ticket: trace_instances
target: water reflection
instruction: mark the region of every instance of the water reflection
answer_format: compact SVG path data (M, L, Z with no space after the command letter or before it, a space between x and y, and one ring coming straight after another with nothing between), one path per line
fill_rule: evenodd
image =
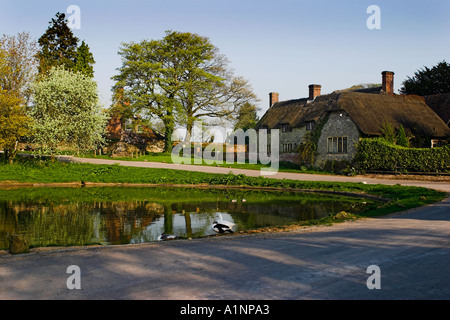
M356 213L365 209L365 200L324 195L289 192L226 190L210 190L163 188L51 188L0 190L0 248L4 249L8 248L8 236L14 234L25 234L31 246L107 244L125 244L155 241L163 233L173 234L183 238L194 238L215 234L211 225L217 213L221 213L223 219L235 223L235 231L286 224L323 217L344 210Z

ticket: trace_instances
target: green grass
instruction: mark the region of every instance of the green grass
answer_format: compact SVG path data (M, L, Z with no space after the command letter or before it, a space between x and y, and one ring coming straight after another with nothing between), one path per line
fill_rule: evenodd
M48 160L36 160L32 158L18 158L14 164L10 165L4 163L0 163L0 182L11 181L26 183L60 183L81 182L106 183L153 184L171 184L196 185L205 184L213 186L238 186L284 188L330 192L348 192L360 194L373 195L391 200L384 204L373 204L371 208L365 212L363 216L379 216L437 202L445 198L446 193L419 187L408 187L397 185L392 186L386 185L369 185L360 183L338 182L304 181L258 177L251 177L243 175L205 173L164 169L157 169L121 166L117 165L100 165L73 163L52 162Z

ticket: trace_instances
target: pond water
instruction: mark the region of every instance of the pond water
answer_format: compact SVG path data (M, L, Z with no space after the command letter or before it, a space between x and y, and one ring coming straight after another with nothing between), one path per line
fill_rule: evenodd
M0 189L0 249L7 249L9 245L8 239L11 234L21 234L25 236L32 247L100 244L105 245L125 244L157 241L161 233L172 234L182 238L196 238L216 234L211 227L218 213L226 220L235 224L233 232L271 226L284 225L312 219L318 219L343 210L354 213L362 212L371 202L365 199L310 193L250 190L223 189L124 187L108 187L100 188L85 188L34 188Z

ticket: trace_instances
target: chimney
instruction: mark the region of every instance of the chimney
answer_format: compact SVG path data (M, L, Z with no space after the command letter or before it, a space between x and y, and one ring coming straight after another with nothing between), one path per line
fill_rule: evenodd
M275 103L279 102L279 93L273 92L272 91L269 95L269 107L272 107Z
M314 97L320 96L321 92L321 85L314 84L310 84L312 85L309 85L309 100L313 100L316 98Z
M394 93L394 72L388 71L383 71L382 74L382 93L390 95L393 95Z

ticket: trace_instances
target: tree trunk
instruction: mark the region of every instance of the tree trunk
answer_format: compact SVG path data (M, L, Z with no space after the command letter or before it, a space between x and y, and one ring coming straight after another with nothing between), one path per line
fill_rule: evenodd
M167 153L171 153L172 151L172 135L174 131L174 126L173 121L167 120L169 121L164 121L165 128L165 132L164 133L165 137L164 152Z
M191 139L193 125L192 123L188 123L186 129L186 133L184 141L190 143Z

